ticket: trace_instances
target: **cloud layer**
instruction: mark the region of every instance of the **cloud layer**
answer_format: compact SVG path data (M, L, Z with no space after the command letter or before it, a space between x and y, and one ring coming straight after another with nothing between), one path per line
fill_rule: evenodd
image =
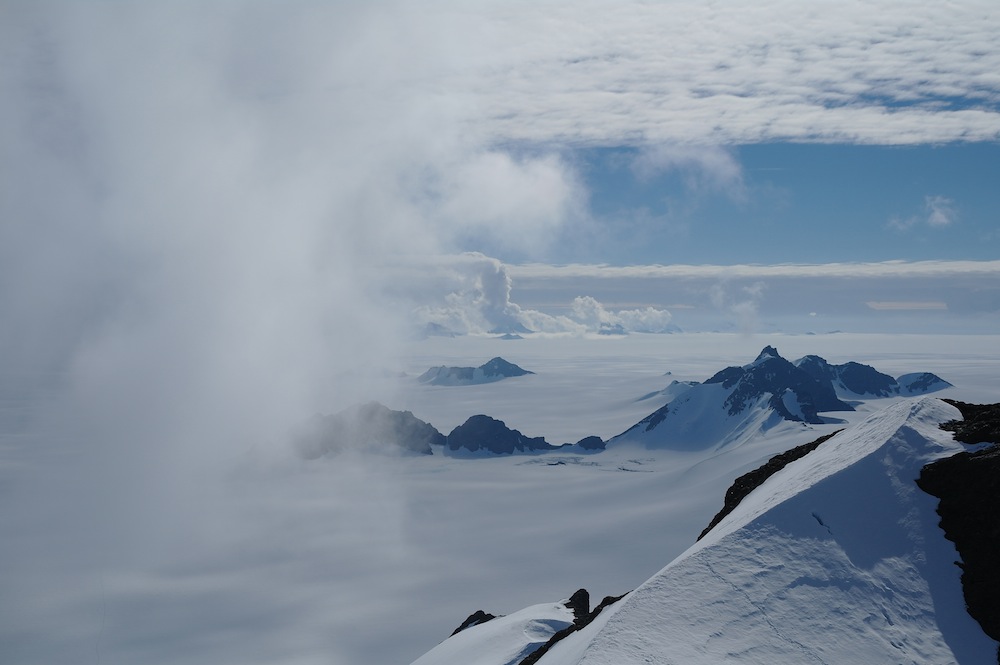
M1000 52L994 39L1000 20L990 2L965 2L957 4L869 3L853 1L834 5L791 2L722 4L654 3L491 4L482 12L495 37L501 40L487 69L477 62L450 74L457 87L474 90L486 103L491 130L500 140L551 141L609 144L656 142L736 143L782 140L893 144L997 139L1000 131Z

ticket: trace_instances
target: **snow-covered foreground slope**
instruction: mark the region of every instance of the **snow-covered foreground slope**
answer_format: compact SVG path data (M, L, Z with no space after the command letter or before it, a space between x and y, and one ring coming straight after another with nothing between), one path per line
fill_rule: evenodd
M555 645L539 662L548 665L623 665L631 663L789 663L995 663L997 646L965 612L954 548L937 526L936 500L920 491L914 482L924 464L963 449L937 427L940 422L961 417L957 410L937 399L924 398L892 405L828 440L813 452L777 473L756 489L711 532L590 625ZM500 665L510 662L497 652L497 658L477 661ZM443 665L447 660L421 660L421 665ZM477 626L463 640L470 641Z

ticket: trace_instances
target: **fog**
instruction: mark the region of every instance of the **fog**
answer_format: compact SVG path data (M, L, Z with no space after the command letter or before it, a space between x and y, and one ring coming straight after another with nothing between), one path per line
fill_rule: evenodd
M3 397L0 479L4 500L0 557L0 651L5 662L356 662L358 649L376 639L378 606L365 606L357 589L375 570L390 590L405 586L402 497L372 461L355 455L319 476L289 454L288 432L316 412L333 412L384 390L378 370L392 365L410 313L393 300L386 268L410 256L451 251L459 238L501 236L526 253L569 218L580 194L573 171L557 154L514 155L495 148L467 121L479 111L465 99L410 86L422 71L489 47L474 30L455 30L446 14L430 22L414 6L274 3L4 3L0 9L0 144L0 372ZM498 219L515 220L498 234Z

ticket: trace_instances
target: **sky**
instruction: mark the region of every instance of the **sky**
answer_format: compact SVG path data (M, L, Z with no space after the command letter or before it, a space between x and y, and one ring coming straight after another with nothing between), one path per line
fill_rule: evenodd
M325 334L349 310L367 331L341 345L372 349L372 334L392 338L444 299L489 300L472 273L457 287L417 283L437 267L399 283L398 265L469 263L460 256L481 254L509 266L560 265L621 266L719 266L694 306L713 307L733 265L858 264L858 282L825 284L823 292L876 284L865 265L896 261L984 262L971 272L954 262L955 283L934 272L941 291L962 290L974 279L986 313L997 309L1000 189L1000 53L994 41L999 16L991 2L806 5L799 3L466 3L234 2L189 3L19 2L3 2L3 62L2 299L13 356L57 366L119 325L146 327L152 336L197 317L203 325L170 336L190 335L196 345L253 330L247 353L279 338L322 355ZM667 312L691 299L653 298L643 281L619 300ZM857 302L947 303L939 292L861 295ZM579 288L545 313L571 308L575 298L600 298ZM737 288L779 293L764 279ZM409 291L405 304L385 296ZM716 324L681 320L688 329Z
M996 179L1000 133L1000 14L992 2L913 3L357 2L346 0L159 2L0 0L0 479L14 509L0 513L5 531L0 597L21 599L24 617L94 616L94 585L101 579L142 607L157 586L214 561L244 561L247 580L292 550L266 538L220 479L252 448L279 454L290 430L313 414L336 412L382 381L414 336L430 323L461 334L526 327L541 334L586 336L605 325L639 333L671 330L969 332L996 334L1000 305ZM361 463L324 500L350 502L360 489L386 486ZM321 479L290 501L310 505ZM218 613L184 595L177 606ZM277 480L274 506L289 496Z

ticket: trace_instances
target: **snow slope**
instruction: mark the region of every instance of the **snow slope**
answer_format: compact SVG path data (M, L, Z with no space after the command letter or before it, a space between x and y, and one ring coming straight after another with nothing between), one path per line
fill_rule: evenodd
M470 627L449 638L413 663L413 665L438 665L447 663L457 665L505 665L519 662L542 645L555 633L571 625L574 620L574 613L562 602L537 605Z
M937 527L936 500L918 490L914 482L924 464L962 449L936 424L959 417L957 410L938 400L928 399L897 403L838 435L768 479L710 533L586 629L561 642L540 661L546 665L620 665L630 663L909 663L990 663L995 657L997 646L964 611L954 548Z
M924 464L963 449L937 427L940 422L961 417L956 409L937 399L898 402L828 440L813 452L776 473L753 492L709 534L585 628L564 638L538 661L545 665L626 665L630 663L766 663L770 665L812 663L994 663L997 646L965 612L954 548L937 526L936 499L919 491L914 482ZM483 665L506 665L519 662L509 656L531 636L524 627L545 616L548 605L520 611L489 633L481 625L459 640L451 638L416 662L422 665L473 662ZM502 628L509 642L496 639Z

